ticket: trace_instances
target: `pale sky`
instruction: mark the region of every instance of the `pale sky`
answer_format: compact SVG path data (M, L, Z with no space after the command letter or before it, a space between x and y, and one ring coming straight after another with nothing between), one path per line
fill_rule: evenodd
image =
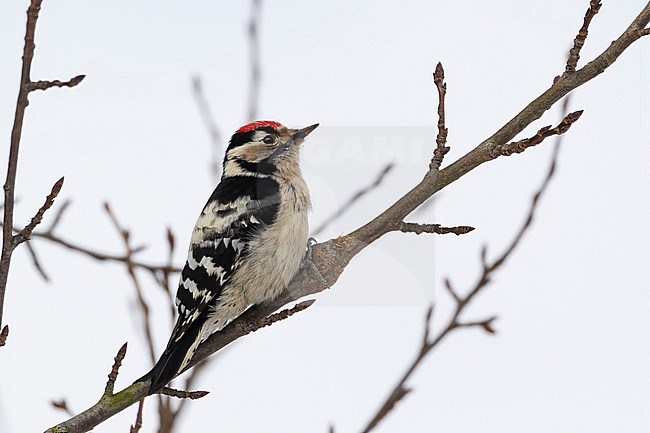
M497 315L495 337L472 329L454 333L429 357L408 384L414 390L379 427L376 432L644 432L650 429L650 349L648 251L650 108L650 38L636 42L609 70L574 93L571 108L586 111L565 137L557 173L522 246L464 316L469 321ZM446 67L447 87L448 165L491 134L552 83L564 68L564 60L589 1L377 1L263 1L261 30L262 80L259 116L295 127L321 123L303 147L303 171L312 191L314 228L391 160L397 164L383 185L318 237L320 242L350 231L381 212L422 179L434 148L437 97L431 74L438 60ZM32 79L66 79L82 73L88 76L77 88L32 93L26 117L17 183L16 224L26 224L58 177L67 177L59 201L73 200L58 233L73 241L109 252L121 253L121 244L100 206L107 199L136 242L148 246L141 259L158 262L165 259L165 229L170 225L177 236L176 264L182 265L192 225L211 191L209 138L192 98L190 76L200 74L221 132L227 137L245 121L248 82L246 30L249 2L44 1L38 25ZM441 284L449 276L460 290L467 290L478 275L480 246L486 243L493 258L519 227L548 164L552 139L526 153L486 163L441 192L433 206L410 217L409 221L474 226L477 230L463 237L389 234L356 256L332 289L316 296L317 304L299 315L248 336L221 352L195 386L212 394L190 404L178 432L325 432L332 423L338 432L358 432L364 427L419 348L426 305L436 301L435 333L453 306ZM127 340L130 346L116 386L121 389L150 368L131 285L122 266L98 263L42 241L33 243L52 281L47 284L35 273L24 246L14 253L3 319L12 328L8 344L0 350L0 433L40 432L66 418L48 402L65 397L73 411L85 409L98 400L117 349ZM6 160L19 78L27 1L0 3L0 156ZM627 27L646 2L606 1L592 24L580 65L602 51ZM168 308L161 292L146 274L141 275L152 307L158 351L163 349L169 333ZM136 405L99 426L97 432L126 432L135 417ZM529 127L520 139L558 120L559 106ZM155 432L157 416L152 398L145 408L143 433Z

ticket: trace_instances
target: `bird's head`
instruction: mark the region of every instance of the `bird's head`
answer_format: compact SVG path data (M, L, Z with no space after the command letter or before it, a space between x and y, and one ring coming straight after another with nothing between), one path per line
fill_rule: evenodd
M292 172L299 171L299 151L301 143L319 124L315 124L301 129L291 129L275 121L256 121L240 127L232 137L227 148L224 160L224 177L241 176L271 176L275 175L283 177L290 176Z

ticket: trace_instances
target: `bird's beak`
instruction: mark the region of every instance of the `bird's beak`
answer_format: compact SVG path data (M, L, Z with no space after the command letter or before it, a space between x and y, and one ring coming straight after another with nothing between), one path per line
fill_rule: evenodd
M301 144L308 135L315 129L319 126L319 124L315 124L301 129L295 130L293 130L292 137L292 141L294 145L296 145Z

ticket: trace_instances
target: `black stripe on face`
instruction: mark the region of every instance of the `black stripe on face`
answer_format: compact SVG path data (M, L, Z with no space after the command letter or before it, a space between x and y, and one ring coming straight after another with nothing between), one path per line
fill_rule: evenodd
M228 147L226 152L232 149L243 145L253 140L253 136L256 132L261 131L277 136L278 135L278 131L271 127L262 127L257 129L243 133L236 133L232 136Z
M273 161L270 161L271 157L256 163L245 161L239 158L235 159L236 163L240 166L241 169L249 172L270 175L276 171L276 167Z

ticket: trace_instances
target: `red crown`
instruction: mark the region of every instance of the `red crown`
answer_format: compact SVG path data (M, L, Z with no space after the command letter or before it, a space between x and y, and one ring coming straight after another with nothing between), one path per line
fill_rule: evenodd
M244 133L258 129L264 127L280 128L284 125L274 121L264 120L259 120L247 124L239 128L235 133Z

